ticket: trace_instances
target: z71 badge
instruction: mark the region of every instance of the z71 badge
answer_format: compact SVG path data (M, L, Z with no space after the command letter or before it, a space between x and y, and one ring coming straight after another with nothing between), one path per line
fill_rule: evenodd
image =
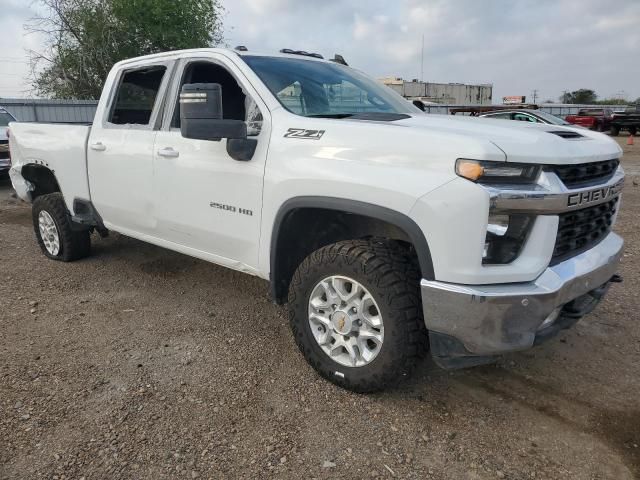
M322 137L326 130L312 130L296 128L289 128L285 134L283 138L293 138L314 140L318 140Z

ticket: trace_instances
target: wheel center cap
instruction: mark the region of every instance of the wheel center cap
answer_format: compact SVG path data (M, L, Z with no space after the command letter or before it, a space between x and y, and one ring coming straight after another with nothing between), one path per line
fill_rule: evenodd
M333 328L336 332L344 335L350 332L352 328L352 322L349 316L345 312L341 311L337 311L332 314L331 319L332 324Z

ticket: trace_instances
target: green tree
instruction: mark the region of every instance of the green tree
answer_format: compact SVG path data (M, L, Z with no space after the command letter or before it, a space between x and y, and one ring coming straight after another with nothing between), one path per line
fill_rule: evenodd
M113 64L123 59L170 50L214 46L223 42L222 19L223 9L219 0L39 0L45 12L43 16L34 18L27 27L30 31L43 33L46 39L45 52L41 53L31 52L33 69L32 84L39 95L56 98L98 99L107 75Z
M588 89L580 89L572 92L566 92L562 95L559 98L562 103L575 104L592 104L596 102L597 96L594 90Z
M623 98L607 98L599 100L595 103L602 105L626 105L630 103L629 101Z

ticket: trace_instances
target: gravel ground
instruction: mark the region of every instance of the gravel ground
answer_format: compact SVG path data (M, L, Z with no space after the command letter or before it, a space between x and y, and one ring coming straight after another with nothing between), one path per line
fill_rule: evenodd
M5 181L0 188L0 478L70 479L117 478L308 478L559 479L640 479L640 331L638 307L640 248L639 220L640 186L640 145L625 147L624 165L629 174L617 230L628 244L621 269L626 283L614 286L600 308L573 328L536 349L507 356L497 365L447 373L426 359L411 380L393 391L367 396L345 392L320 379L302 359L289 333L285 309L270 303L264 281L114 234L107 239L94 239L93 256L69 265L48 260L40 253L32 234L29 206L10 197L10 185Z

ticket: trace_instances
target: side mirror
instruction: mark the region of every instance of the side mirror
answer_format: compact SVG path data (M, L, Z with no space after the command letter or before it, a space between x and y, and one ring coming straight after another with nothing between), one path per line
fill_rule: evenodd
M227 151L232 158L241 161L251 160L257 146L257 140L247 138L247 132L246 123L241 120L223 119L222 88L220 84L212 83L183 84L180 95L180 123L182 137L200 140L219 141L223 138L227 139Z
M424 112L426 110L423 102L419 100L413 100L413 105L415 106L419 109Z
M180 107L181 133L183 137L193 139L219 141L223 138L246 138L246 124L240 120L223 120L222 89L220 84L210 83L184 84L180 94Z

